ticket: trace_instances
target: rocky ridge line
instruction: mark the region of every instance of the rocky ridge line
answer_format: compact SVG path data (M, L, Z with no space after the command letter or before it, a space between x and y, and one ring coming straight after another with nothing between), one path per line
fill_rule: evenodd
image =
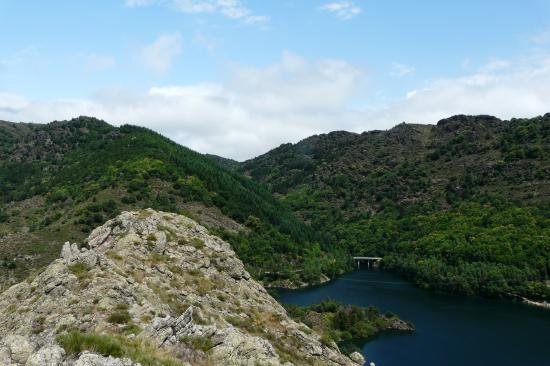
M139 364L128 351L117 357L93 353L93 349L74 352L61 346L59 339L70 334L107 335L127 349L132 345L154 360L169 359L172 364L191 365L357 365L365 362L358 352L349 357L340 353L336 344L323 345L319 335L304 325L290 319L284 309L248 273L229 245L218 237L209 235L206 229L187 217L149 210L134 212L125 212L93 231L87 239L86 247L81 249L75 244L65 243L60 257L34 278L13 286L0 295L0 365L134 366Z

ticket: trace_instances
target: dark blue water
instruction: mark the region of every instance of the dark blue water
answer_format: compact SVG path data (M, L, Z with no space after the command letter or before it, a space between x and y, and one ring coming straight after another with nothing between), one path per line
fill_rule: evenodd
M403 319L413 322L416 327L416 332L412 334L384 334L365 344L362 350L367 360L375 362L377 366L396 366L411 365L434 366L479 366L483 365L538 366L550 366L550 310L543 309L509 301L462 297L435 293L420 289L394 275L386 272L361 270L346 275L325 285L299 290L280 290L282 302L303 305L314 303L329 298L350 304L365 306L374 305L382 311L390 310L396 313Z

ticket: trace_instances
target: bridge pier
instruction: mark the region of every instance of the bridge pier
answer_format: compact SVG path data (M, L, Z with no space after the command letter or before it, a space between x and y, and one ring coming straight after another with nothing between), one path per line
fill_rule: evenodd
M362 261L365 261L367 263L367 267L370 268L371 266L371 261L373 267L376 267L378 264L382 259L381 257L353 257L353 258L357 263L357 269L360 269L360 265Z

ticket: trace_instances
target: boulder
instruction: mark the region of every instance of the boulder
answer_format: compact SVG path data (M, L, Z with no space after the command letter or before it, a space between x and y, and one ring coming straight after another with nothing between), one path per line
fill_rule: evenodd
M56 345L50 346L45 346L41 348L38 352L32 354L27 360L25 366L62 366L65 355L64 349Z
M18 363L24 365L29 357L33 352L34 352L36 345L27 338L19 335L10 335L4 338L2 342L13 363Z

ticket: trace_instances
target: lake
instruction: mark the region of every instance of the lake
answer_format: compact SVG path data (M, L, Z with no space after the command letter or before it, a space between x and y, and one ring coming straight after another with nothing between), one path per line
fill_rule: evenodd
M472 298L436 293L421 289L391 273L375 270L358 270L323 285L299 290L280 290L281 302L302 305L306 305L329 298L350 304L365 306L374 305L383 312L389 310L396 313L403 319L413 322L417 332L410 334L399 334L391 333L383 334L365 344L362 348L363 355L378 366L420 365L425 366L478 366L493 365L550 366L550 310L535 307L514 302L479 298Z

